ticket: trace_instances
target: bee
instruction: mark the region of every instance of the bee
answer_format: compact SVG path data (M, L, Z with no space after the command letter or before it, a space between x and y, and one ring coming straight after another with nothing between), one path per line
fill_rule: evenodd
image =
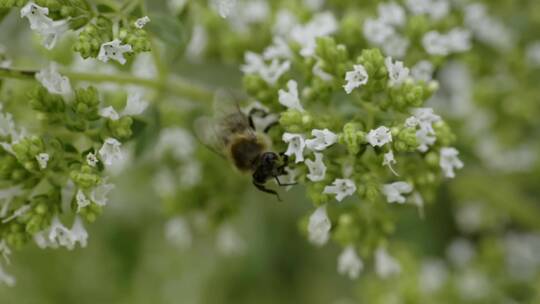
M253 108L247 113L242 112L237 101L224 91L218 91L214 100L214 114L213 118L201 117L195 121L195 132L198 138L204 145L231 162L241 172L251 174L253 184L258 190L275 195L281 201L279 194L274 190L266 187L267 181L274 179L279 186L290 186L294 184L281 183L279 176L287 175L286 169L289 162L288 156L283 153L277 153L271 150L271 142L266 134L278 121L271 122L262 133L256 130L254 120L257 115L263 118L269 116L268 112L260 108Z

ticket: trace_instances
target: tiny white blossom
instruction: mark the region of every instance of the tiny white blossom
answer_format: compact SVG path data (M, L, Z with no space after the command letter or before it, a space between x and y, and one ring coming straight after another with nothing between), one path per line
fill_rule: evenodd
M190 60L195 61L200 61L207 47L208 43L208 34L206 30L203 26L199 25L194 25L193 30L190 41L186 49L186 55Z
M192 241L192 235L191 230L187 221L187 220L181 217L176 217L169 220L165 225L165 238L172 244L183 250L187 249L191 247Z
M397 34L392 34L394 35L389 36L382 45L383 50L386 55L396 58L404 58L409 47L410 43L409 39L401 35Z
M119 39L115 39L112 41L108 42L101 45L97 59L107 63L110 60L116 60L121 64L125 64L126 60L124 57L124 53L132 52L132 47L128 44L121 44L121 41Z
M216 241L216 245L219 252L224 255L229 256L240 255L244 253L246 245L245 242L232 226L229 224L224 224L219 227L217 234Z
M213 5L217 10L219 14L222 18L227 18L233 11L236 8L237 2L236 0L213 0Z
M276 15L274 24L272 30L275 35L280 36L285 36L289 35L292 30L298 23L296 16L290 11L286 9L280 9Z
M540 41L534 41L527 46L526 51L526 56L528 63L529 63L534 67L540 67Z
M439 164L442 169L445 176L449 178L454 178L455 176L454 169L461 169L464 165L462 161L458 157L459 153L457 149L450 147L441 148L440 155L440 160Z
M292 188L292 184L295 184L296 182L296 178L298 174L299 173L297 169L292 169L288 167L285 168L286 175L282 175L278 177L279 180L281 184L288 184L291 186L286 186L285 189L287 191L291 189Z
M103 145L98 152L104 164L108 166L112 165L115 161L120 161L122 158L121 143L117 140L113 138L108 138L104 141Z
M338 30L338 22L332 13L328 12L321 12L323 13L316 14L307 24L294 26L290 33L290 37L302 47L300 54L304 57L311 57L315 55L316 41L317 37L327 36L332 34Z
M326 72L322 69L322 63L321 61L317 61L317 62L313 67L312 72L314 76L316 76L325 82L329 82L333 80L334 76Z
M23 215L30 211L31 207L30 205L24 205L14 211L11 216L8 217L2 220L2 223L6 223ZM6 205L8 205L7 203Z
M347 276L351 279L358 279L359 275L363 268L363 263L353 246L349 244L343 251L338 258L338 273Z
M373 44L378 45L382 45L390 36L395 34L394 28L383 20L379 19L367 18L363 25L363 32L364 36L367 40Z
M388 166L388 167L394 175L398 176L397 172L396 172L392 166L392 165L397 163L397 162L394 157L393 151L391 149L390 151L384 154L384 157L382 165L384 166Z
M306 146L304 138L301 134L288 133L284 133L282 137L282 139L284 142L289 144L286 152L284 153L288 156L295 155L295 162L298 163L303 161L304 160L303 153Z
M273 59L270 64L267 64L261 56L255 53L251 52L246 52L244 56L245 58L245 64L241 66L241 71L246 74L257 74L270 85L274 85L281 76L290 69L290 61L287 60L282 62L278 59Z
M66 77L61 75L57 70L57 65L54 63L50 63L47 68L43 69L36 73L35 77L51 94L69 95L72 91L69 79Z
M354 89L364 85L367 84L369 77L367 72L364 66L360 64L358 64L353 66L353 70L346 73L345 79L347 83L343 86L343 87L347 93L348 94L350 94Z
M451 31L447 33L448 42L448 46L450 51L456 53L463 52L467 51L471 49L471 34L468 30L461 28L456 28L451 30Z
M357 189L355 184L353 180L349 179L335 179L331 186L326 186L323 191L324 194L335 194L335 197L337 201L341 202L345 197L353 195L356 191Z
M86 159L87 164L92 167L95 167L99 161L95 154L91 152L87 154Z
M83 248L87 246L88 233L87 232L83 225L83 223L80 217L78 216L77 216L71 229L71 232L74 244L78 242L81 247Z
M38 153L40 154L36 155L36 159L39 165L42 170L47 168L47 165L50 157L49 154L45 153Z
M409 69L404 66L403 62L399 61L395 61L395 63L391 57L385 57L385 65L387 69L389 78L389 86L393 87L401 85L409 76Z
M108 106L99 110L99 115L102 117L110 119L114 121L118 120L120 117L120 116L117 112L112 106Z
M155 151L158 157L162 156L166 153L171 153L176 160L183 161L191 159L196 147L195 139L193 137L188 131L182 128L167 128L162 130L159 136L158 142L156 146Z
M308 148L315 151L321 151L336 143L339 137L334 133L327 129L319 130L321 129L314 129L311 134L316 138L306 140L305 142L307 147Z
M430 134L435 134L435 132L433 128L433 124L438 122L442 120L440 116L435 114L432 108L417 108L413 110L414 117L416 117L418 124L420 128L425 130Z
M58 246L65 247L71 251L74 247L75 243L75 239L70 229L66 228L59 220L58 216L55 216L52 221L48 234L48 241Z
M91 201L95 203L100 206L105 206L108 202L108 196L109 192L113 190L115 186L113 184L109 184L104 181L98 185L91 191L90 196Z
M148 101L144 100L141 91L130 91L128 94L126 105L124 109L121 113L122 116L134 116L139 115L146 109L148 105Z
M399 274L401 271L401 267L399 263L396 259L389 255L385 248L379 247L375 253L375 271L379 277L385 279L391 276Z
M331 228L331 223L327 215L326 208L324 204L318 208L313 212L309 218L308 225L308 237L310 242L318 246L323 246L328 241L329 237L329 232Z
M77 192L76 197L77 208L77 212L80 212L81 209L91 204L91 202L86 196L83 191L79 189Z
M421 60L414 65L411 70L411 74L414 79L418 81L422 81L427 82L431 81L433 76L434 68L433 64L429 61L425 60Z
M15 286L16 281L15 277L14 277L6 272L5 271L0 263L0 283L6 284L7 286L11 287Z
M421 152L426 152L430 149L428 148L433 145L436 141L436 137L434 134L430 133L425 129L418 129L416 133L416 137L419 145L417 149Z
M312 181L316 182L324 180L326 172L327 167L325 165L323 161L323 155L324 154L315 152L314 154L315 156L315 160L307 159L306 158L305 163L309 169L309 173L307 174L307 178Z
M294 80L288 80L287 85L288 91L287 91L280 89L278 93L279 95L279 102L283 105L290 109L294 109L300 111L305 111L300 103L300 101L298 95L298 89L297 82Z
M149 17L147 16L145 16L138 19L134 22L135 27L142 29L147 23L151 21Z
M455 265L459 267L463 267L467 266L474 257L476 253L475 249L472 243L468 240L464 238L458 238L453 240L450 244L446 249L446 255L449 260Z
M422 263L419 278L419 285L421 290L425 293L433 293L440 289L444 285L448 278L448 269L445 263L441 260L429 260Z
M264 54L263 52L263 57L265 60L282 59L292 59L293 55L292 51L287 43L282 37L276 36L273 40L273 44L265 49Z
M46 49L51 49L54 47L59 36L60 36L69 29L67 20L61 20L55 21L48 17L49 12L48 8L39 6L32 2L29 2L21 9L20 14L21 18L26 17L30 23L30 28L39 34L44 37L43 43Z
M375 147L381 147L386 144L392 142L392 136L390 131L391 130L384 126L381 126L376 129L372 130L369 131L366 137L366 139L371 146Z
M449 54L447 38L443 35L436 31L431 31L424 34L422 40L422 44L427 53L432 55L436 55L445 56Z
M392 183L383 185L382 189L382 193L386 196L388 203L396 203L396 202L401 204L405 203L406 199L402 194L407 194L413 192L413 186L406 182L396 182Z
M383 3L379 4L378 8L378 12L380 20L388 24L395 26L403 26L406 21L406 16L405 11L402 6L399 5L394 2L390 2L388 3Z

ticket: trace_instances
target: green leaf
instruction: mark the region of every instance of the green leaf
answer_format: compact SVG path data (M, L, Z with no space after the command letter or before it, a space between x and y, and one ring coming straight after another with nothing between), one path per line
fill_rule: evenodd
M177 49L184 49L189 41L189 36L190 32L188 27L182 21L172 15L154 15L150 17L152 21L146 25L145 29L150 33L159 39L170 47Z

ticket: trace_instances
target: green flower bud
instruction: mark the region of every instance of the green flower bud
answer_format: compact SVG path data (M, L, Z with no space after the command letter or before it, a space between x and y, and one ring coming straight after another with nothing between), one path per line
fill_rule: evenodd
M83 165L78 171L70 171L70 177L80 188L88 189L98 185L101 179L95 172L93 168L87 165Z
M360 151L365 138L366 132L360 131L361 125L357 123L350 122L345 124L343 128L343 133L340 134L338 139L339 143L346 146L349 154L354 155L358 154Z
M108 130L111 132L112 137L122 140L123 139L127 139L131 137L132 133L131 126L134 120L130 117L121 117L120 119L116 120L108 120L107 123Z

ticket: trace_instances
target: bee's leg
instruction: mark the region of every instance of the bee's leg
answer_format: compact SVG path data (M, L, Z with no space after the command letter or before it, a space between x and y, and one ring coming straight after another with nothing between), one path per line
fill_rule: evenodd
M288 186L292 186L297 185L297 182L291 183L281 183L278 177L276 176L274 177L279 186L283 186L281 187Z
M259 190L263 192L275 195L279 201L282 201L278 193L274 190L266 188L263 184L260 184L253 180L253 185Z
M273 122L266 126L264 130L263 131L264 133L268 133L270 130L271 129L279 124L279 121L273 121Z

